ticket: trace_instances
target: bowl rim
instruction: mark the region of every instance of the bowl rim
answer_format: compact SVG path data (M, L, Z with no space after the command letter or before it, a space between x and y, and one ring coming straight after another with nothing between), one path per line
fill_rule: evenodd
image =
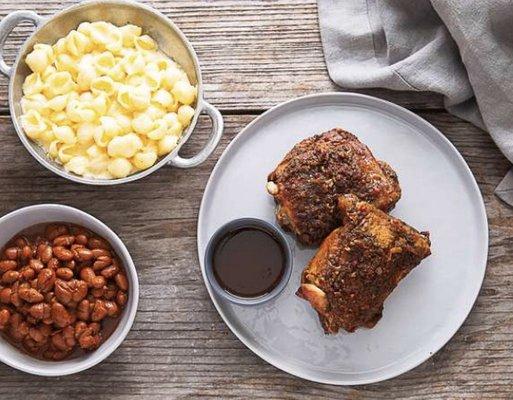
M78 215L101 227L111 234L122 253L117 255L122 258L129 280L132 293L128 300L130 306L130 310L125 309L128 314L126 322L121 326L121 320L116 328L109 337L113 339L108 347L102 348L105 342L97 349L90 353L90 356L85 360L78 362L72 367L66 365L68 360L63 360L54 365L61 368L47 368L43 363L39 366L29 366L22 362L7 357L0 351L0 361L18 370L34 375L51 377L71 375L88 369L100 363L113 353L121 344L127 336L133 325L138 308L139 298L139 282L136 268L126 246L116 233L102 221L88 213L76 208L66 205L47 203L49 204L40 204L23 207L10 212L0 217L0 228L5 221L12 218L18 217L30 211L37 212L44 212L49 209L58 210L65 210ZM47 362L33 358L37 362L45 363L47 366ZM67 222L64 220L56 222Z
M86 0L60 10L49 16L41 17L42 22L36 26L34 30L24 41L22 45L18 50L15 61L12 66L9 82L8 96L10 115L17 134L19 138L27 150L42 166L65 179L78 183L95 186L108 186L132 182L147 176L168 164L177 156L180 149L188 140L192 133L205 106L205 102L203 98L203 83L200 62L192 45L185 35L171 19L155 8L145 4L129 0ZM30 40L45 26L51 21L65 14L72 12L78 12L82 9L102 5L118 5L146 10L160 18L170 29L176 33L188 51L193 62L197 81L197 93L195 113L187 129L182 135L176 147L168 154L160 159L151 167L123 178L109 179L103 179L87 178L67 172L64 168L53 165L45 156L39 154L35 149L36 144L31 142L24 132L15 109L13 96L15 87L14 83L17 72L22 61L22 55L26 53Z
M204 259L205 271L208 282L216 294L225 299L235 304L245 306L254 306L263 304L279 296L287 286L292 274L293 266L293 255L292 248L285 235L277 226L265 220L253 217L243 217L228 221L219 227L210 238L206 247ZM269 292L263 295L256 297L250 297L246 298L232 294L220 286L214 275L213 270L212 256L216 245L223 235L231 230L244 227L255 227L260 228L273 234L277 237L284 250L286 258L285 270L279 283Z

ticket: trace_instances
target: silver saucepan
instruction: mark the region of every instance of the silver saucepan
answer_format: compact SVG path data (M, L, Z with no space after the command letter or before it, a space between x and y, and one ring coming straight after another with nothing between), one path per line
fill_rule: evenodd
M75 182L94 185L112 185L134 181L150 174L165 165L169 165L181 168L189 168L197 166L207 159L219 142L223 132L223 120L219 111L203 99L203 87L199 62L195 51L183 33L166 16L154 9L143 4L126 0L96 0L83 2L63 10L48 18L40 16L32 11L20 11L12 12L0 21L0 72L10 78L9 91L10 114L18 136L31 155L46 168L63 177ZM194 117L174 150L150 168L123 178L106 180L85 178L68 172L59 164L51 160L42 148L28 138L23 131L20 122L21 111L20 101L22 97L22 84L27 75L31 72L23 60L36 43L52 44L75 28L83 21L107 21L119 26L129 23L142 27L143 31L156 40L161 51L172 56L175 61L181 65L192 83L197 85L198 93ZM190 137L202 112L208 114L212 121L212 130L208 142L200 152L191 158L183 158L178 154L181 147ZM3 49L7 37L21 21L30 21L37 27L21 48L13 66L8 66L3 59Z

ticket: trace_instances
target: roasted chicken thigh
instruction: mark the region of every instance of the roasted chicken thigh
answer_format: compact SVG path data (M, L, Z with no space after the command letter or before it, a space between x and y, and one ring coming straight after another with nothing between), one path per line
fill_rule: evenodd
M321 323L326 333L337 333L341 327L350 333L359 327L373 327L381 318L384 302L401 280L426 257L430 254L430 245L429 234L425 232L420 233L402 221L388 215L371 204L360 200L354 195L339 196L338 203L343 225L332 232L324 241L318 251L302 274L302 282L297 295L309 301L319 315Z
M306 245L317 244L339 225L340 218L336 203L338 195L347 194L356 194L360 199L370 202L383 211L390 211L402 195L396 174L390 166L384 162L375 159L370 150L351 133L337 128L304 140L296 144L268 177L267 190L274 198L277 204L276 216L279 223L284 229L294 232L300 242Z

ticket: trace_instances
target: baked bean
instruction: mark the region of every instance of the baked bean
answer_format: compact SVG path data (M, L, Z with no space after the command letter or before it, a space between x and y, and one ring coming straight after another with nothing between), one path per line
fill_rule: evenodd
M55 273L52 269L46 268L44 268L39 272L38 277L37 286L40 291L44 292L48 292L53 289L55 283L56 277Z
M63 235L56 237L53 241L53 246L59 246L68 247L72 245L75 241L75 237L71 235Z
M53 252L56 258L62 261L68 261L72 260L74 256L72 251L62 246L57 246L53 247Z
M59 350L64 351L68 351L70 350L68 346L65 343L64 339L62 335L62 332L57 332L51 335L51 342L52 346Z
M112 258L108 256L99 256L93 264L93 270L95 271L99 271L112 264Z
M88 287L85 281L73 279L69 281L65 281L58 278L55 283L55 295L58 300L63 304L68 305L73 302L78 303L87 296Z
M38 245L37 250L37 257L44 263L48 263L48 261L52 258L53 254L53 250L51 246L43 243Z
M91 260L95 257L94 256L93 252L89 249L84 247L80 247L73 250L74 257L76 261L82 262Z
M51 307L51 317L56 325L61 328L73 323L73 317L68 311L62 304L58 302L54 302Z
M109 283L103 289L103 297L108 300L114 300L117 294L118 290L117 285L113 284L114 283Z
M44 265L42 261L37 259L31 259L28 265L37 273L43 269L44 267Z
M64 267L62 268L58 268L56 271L56 276L59 278L66 280L70 280L73 276L74 275L73 270L69 268Z
M41 345L45 343L48 339L49 334L50 330L48 326L43 325L42 327L36 327L34 326L29 328L29 335L31 339L39 345Z
M26 259L30 259L33 255L33 249L28 245L26 245L22 247L21 252L21 258Z
M15 306L16 307L21 307L23 304L23 302L20 297L17 291L13 291L11 294L10 300L11 304Z
M121 307L123 307L127 302L127 295L126 293L122 291L118 291L117 295L116 296L116 303Z
M53 346L57 349L62 351L67 352L71 351L73 346L74 346L75 342L74 337L72 342L70 344L70 342L64 335L64 331L60 331L53 334L52 334L51 338L51 342Z
M2 288L4 289L0 290L0 302L5 304L9 304L12 291L12 289L8 287L6 288Z
M54 300L55 296L55 293L52 291L44 293L45 298L45 302L50 303Z
M18 294L22 300L23 300L29 303L36 303L40 302L44 300L44 296L38 291L36 289L23 287L18 290Z
M21 321L17 329L19 336L24 337L28 335L29 327L28 323L24 321Z
M35 275L35 271L31 268L28 266L24 267L20 270L20 273L23 279L28 280L29 280L33 279Z
M83 321L88 321L90 317L90 304L89 300L85 299L84 299L78 303L77 308L77 318Z
M79 344L81 348L90 350L98 347L101 341L100 324L96 322L93 322L86 326L81 332L79 336Z
M34 241L31 236L19 236L9 242L8 246L0 250L0 304L8 305L0 308L0 329L22 348L30 354L50 360L60 360L71 354L76 347L88 351L98 348L102 341L102 321L106 319L118 318L127 301L128 280L116 255L107 241L92 234L87 230L63 224L53 224L46 227L46 234L37 236Z
M107 313L109 317L115 317L119 315L119 308L116 302L105 300L104 303L106 310L107 308Z
M55 292L55 296L59 302L60 302L65 305L68 305L72 300L73 293L71 288L69 284L65 281L60 279L56 279L54 287Z
M4 272L16 269L18 267L18 263L16 261L12 260L2 260L4 261L0 261L0 272Z
M51 312L50 305L46 303L40 303L32 305L29 309L29 312L31 316L37 320L46 319L51 317Z
M101 329L101 325L97 322L91 322L88 327L91 331L92 334L95 335L99 333Z
M2 275L1 282L5 284L11 284L20 279L20 274L19 272L14 270L11 270L6 272Z
M83 245L82 245L75 243L70 246L70 250L74 251L78 249L82 249L87 248Z
M77 303L86 297L88 292L88 287L87 283L81 280L78 280L74 279L71 284L74 291L73 296L73 301Z
M67 262L64 265L64 267L69 269L73 271L75 270L76 264L75 260L71 260Z
M88 247L91 249L101 249L108 250L110 249L110 245L104 240L96 237L91 237L93 238L89 238L88 243Z
M71 347L75 346L76 342L75 337L75 329L73 325L69 325L63 329L62 333L65 341L67 345Z
M94 258L98 258L104 256L112 257L112 256L111 252L107 249L99 248L94 248L96 249L92 249L92 251Z
M95 349L99 346L101 341L101 337L98 335L94 335L88 334L87 328L86 331L80 336L79 340L79 344L82 349L89 350L93 350Z
M91 287L92 285L92 281L96 275L91 267L85 267L80 270L80 278L90 285Z
M91 314L91 320L95 322L101 321L103 319L107 316L108 312L108 310L106 306L104 301L100 299L97 299L94 304L94 307Z
M122 273L117 273L114 279L116 283L121 290L126 291L128 290L128 282L126 277L127 276Z
M16 247L8 247L4 252L4 256L9 260L17 260L18 258L21 254L21 252L20 248Z
M91 283L92 286L97 289L102 288L104 287L106 283L106 279L103 276L99 275L92 278Z
M5 309L0 310L0 330L4 330L7 325L9 321L11 315L9 311L10 310L3 308Z
M113 278L119 272L119 268L115 265L110 265L106 268L102 269L102 270L100 273L104 278L109 279Z
M84 234L79 234L75 236L75 243L79 245L85 246L86 245L88 241L88 237Z
M61 263L57 258L53 257L47 262L46 267L51 269L55 271L56 269L60 268L61 264Z
M22 319L21 315L16 313L17 314L13 314L9 320L9 333L12 338L18 341L22 341L24 337L28 335L29 328L28 324Z
M78 339L87 328L88 326L86 322L82 321L77 321L75 324L75 338Z

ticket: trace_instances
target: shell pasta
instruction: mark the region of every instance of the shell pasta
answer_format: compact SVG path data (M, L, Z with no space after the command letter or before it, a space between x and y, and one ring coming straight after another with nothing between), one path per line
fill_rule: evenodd
M26 77L23 86L21 125L28 138L40 145L51 159L61 164L67 171L84 177L98 179L112 179L121 178L153 166L159 158L168 154L176 147L183 132L194 116L197 90L181 67L173 60L158 50L157 43L139 27L131 24L119 27L107 22L83 22L53 45L37 44L24 60L32 73Z

